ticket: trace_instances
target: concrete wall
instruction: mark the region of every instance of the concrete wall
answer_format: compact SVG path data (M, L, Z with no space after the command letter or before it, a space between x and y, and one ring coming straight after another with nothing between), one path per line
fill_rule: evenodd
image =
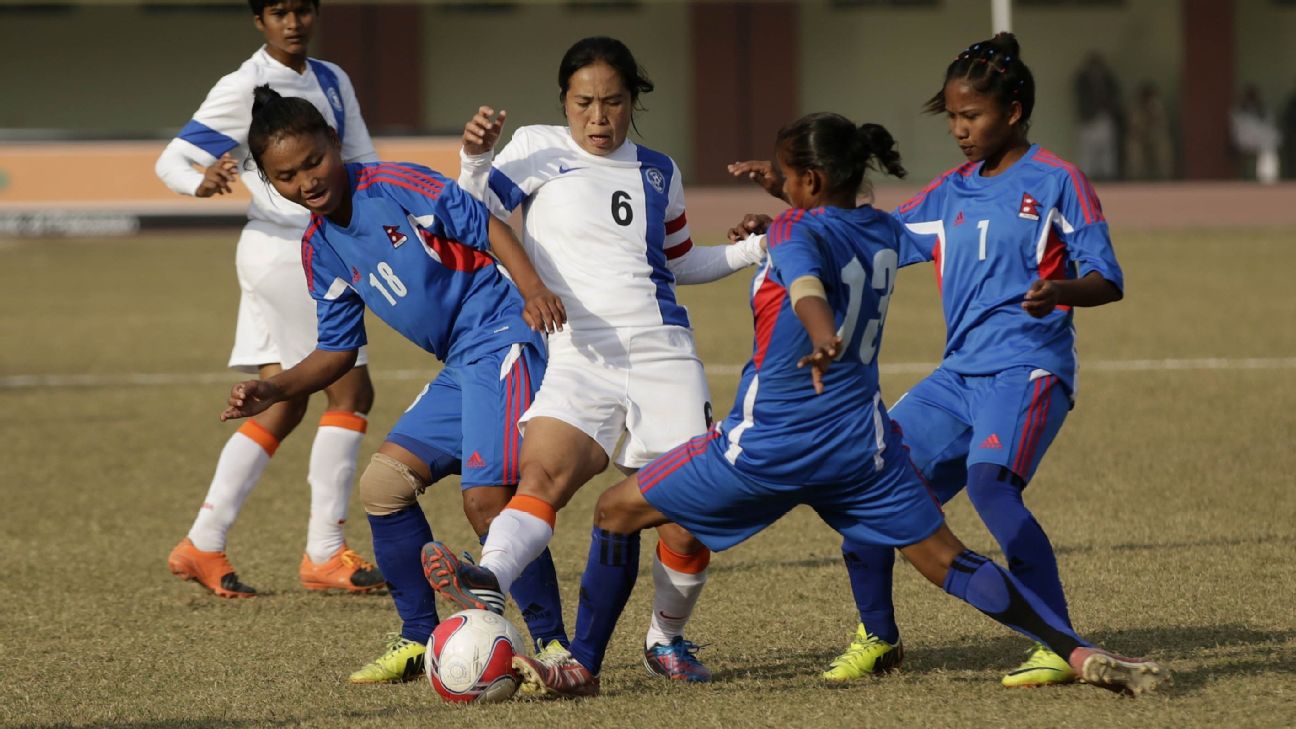
M822 1L802 5L803 105L806 111L835 110L856 120L882 123L895 135L908 169L915 178L932 176L962 161L957 149L948 138L944 119L919 114L919 109L930 96L939 91L949 62L969 44L992 36L989 1L960 0L911 9L841 8ZM1012 24L1022 46L1022 56L1036 77L1037 95L1031 137L1064 157L1073 156L1076 117L1071 78L1088 50L1100 51L1124 80L1126 96L1144 78L1158 83L1171 109L1177 104L1181 30L1178 3L1167 0L1128 0L1123 6L1076 8L1015 7Z
M0 11L0 129L64 129L103 136L159 134L182 126L215 80L249 56L260 40L242 3L231 2L230 9L172 8L152 11L133 5L76 7L64 10ZM659 89L645 98L648 112L639 116L640 141L674 155L689 176L691 168L691 45L687 6L682 2L645 1L626 9L576 9L565 3L520 4L508 9L476 10L430 5L421 8L422 51L409 58L420 70L423 130L456 132L480 102L509 108L512 124L562 122L556 98L556 69L562 53L576 38L599 33L622 37L638 55ZM827 0L807 0L800 4L801 110L829 109L886 124L896 135L914 178L929 177L959 161L941 119L922 116L917 109L938 87L946 64L963 47L990 34L989 0L948 0L913 9L833 7ZM1127 97L1143 79L1158 83L1173 114L1179 111L1182 17L1177 0L1129 0L1113 6L1094 5L1066 8L1016 5L1013 22L1039 86L1032 138L1074 158L1074 106L1070 79L1087 50L1103 52L1122 79ZM1296 86L1296 7L1265 0L1237 0L1237 82L1257 81L1269 105L1277 110ZM327 0L320 34L347 32L330 26ZM755 47L788 40L771 37L750 39Z
M435 6L426 8L423 17L425 52L423 73L425 126L438 130L460 130L480 104L509 110L509 125L565 123L558 99L557 70L563 54L576 40L593 35L611 35L625 42L657 87L641 101L648 111L636 114L637 141L673 156L687 175L690 168L689 65L689 36L687 6L682 3L646 3L626 9L572 9L558 4L528 5L502 10L457 10Z

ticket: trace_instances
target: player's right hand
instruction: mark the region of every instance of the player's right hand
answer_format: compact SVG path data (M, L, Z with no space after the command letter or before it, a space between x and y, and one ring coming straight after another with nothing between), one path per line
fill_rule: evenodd
M727 168L730 174L737 178L746 177L760 186L776 198L783 199L782 187L783 183L782 177L769 160L751 160L732 163Z
M238 166L234 158L227 153L205 169L203 179L195 191L195 197L206 198L216 195L230 193L232 189L231 184L238 176Z
M282 394L278 387L265 380L248 380L232 386L228 402L228 407L220 414L220 420L225 421L253 416L260 413L282 399Z
M765 233L773 221L773 217L763 214L745 214L741 221L728 231L728 239L732 244L745 239L751 235L760 235Z
M491 151L501 135L507 112L503 109L497 113L489 106L481 106L474 117L465 125L463 136L463 148L465 153L469 155L479 155Z
M801 358L796 366L800 368L810 365L813 386L817 395L824 392L823 377L841 349L842 341L841 337L834 335L825 340L815 343L815 347L812 353Z
M534 331L543 332L547 334L562 331L563 325L568 320L561 298L545 287L541 286L538 290L524 295L525 305L523 315L524 320Z

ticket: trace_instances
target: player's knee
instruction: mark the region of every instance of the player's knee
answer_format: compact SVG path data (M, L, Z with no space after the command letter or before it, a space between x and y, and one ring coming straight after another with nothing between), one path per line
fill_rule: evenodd
M430 485L404 463L382 453L375 453L360 479L359 488L360 498L367 513L376 516L383 516L398 512L416 503L417 497Z
M463 490L463 505L464 513L478 537L486 534L490 524L500 512L504 509L512 495L513 489L505 487L476 487Z
M358 368L342 382L336 384L326 390L329 409L366 414L371 411L374 403L375 395L374 388L365 368Z
M597 501L595 506L594 527L614 533L630 533L638 530L635 524L633 504L625 497L624 489L615 486L603 492Z

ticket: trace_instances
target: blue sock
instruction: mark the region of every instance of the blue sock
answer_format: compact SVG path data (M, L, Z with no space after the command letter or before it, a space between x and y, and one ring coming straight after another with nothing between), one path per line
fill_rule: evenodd
M1048 537L1023 502L1022 494L1024 485L1020 478L1002 466L980 463L972 466L968 472L968 496L983 521L1002 549L1012 575L1043 601L1070 626L1069 614L1054 552Z
M639 566L640 536L637 532L629 535L613 534L595 527L592 532L592 540L585 570L582 575L575 638L570 647L572 655L595 676L600 672L607 645L637 579Z
M963 600L1000 623L1045 645L1066 660L1075 648L1090 645L1076 635L1067 623L1041 600L1028 590L1009 573L988 559L970 550L965 550L954 559L943 584L946 593Z
M426 643L439 621L435 606L435 593L423 573L420 555L422 546L433 539L432 532L420 507L416 504L395 513L382 516L368 515L373 541L375 560L389 586L389 590L403 623L401 636L411 641Z
M892 644L899 642L899 631L895 619L892 591L895 556L892 548L858 544L844 539L842 546L843 557L861 622L870 633Z
M533 642L540 648L555 640L565 647L570 645L564 626L558 581L550 550L546 548L533 562L528 565L514 581L510 589L510 594L521 612ZM479 539L481 544L485 543L486 538L483 534Z

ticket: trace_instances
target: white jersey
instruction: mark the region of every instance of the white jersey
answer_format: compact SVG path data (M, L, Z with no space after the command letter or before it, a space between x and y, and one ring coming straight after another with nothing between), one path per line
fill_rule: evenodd
M563 299L572 330L671 325L689 327L687 312L675 299L674 283L701 283L726 275L762 259L762 247L755 240L732 246L694 247L687 222L680 171L670 157L628 141L608 156L592 155L579 147L565 126L536 126L520 127L497 157L464 155L459 185L487 204L495 214L503 218L523 203L524 247L546 286Z
M168 145L156 163L155 171L167 186L180 194L193 195L204 176L194 166L208 167L225 153L230 153L239 164L241 180L253 196L247 217L303 231L309 222L309 211L284 198L260 178L250 157L247 142L255 87L266 83L282 96L304 98L318 108L326 121L337 130L342 141L342 157L345 162L371 162L377 160L377 155L362 116L351 81L338 65L310 58L302 74L276 61L263 46L236 71L223 77L211 90L191 120Z

